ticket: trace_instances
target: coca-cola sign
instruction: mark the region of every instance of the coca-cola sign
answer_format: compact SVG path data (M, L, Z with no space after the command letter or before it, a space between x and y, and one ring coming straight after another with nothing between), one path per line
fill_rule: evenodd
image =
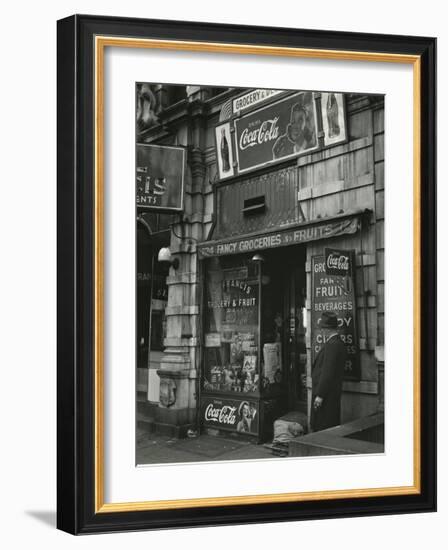
M213 422L221 424L226 424L230 426L234 426L237 420L236 413L237 407L228 405L217 406L213 403L209 403L205 409L204 418L205 422Z
M239 399L232 399L203 396L201 399L201 413L203 425L209 427L222 430L229 430L243 433L258 434L258 408L257 403L243 398Z
M321 327L322 317L325 312L335 313L337 317L337 330L346 347L347 353L345 368L345 378L351 380L359 380L361 375L360 366L356 298L356 283L355 279L356 269L354 262L355 255L353 250L348 251L331 249L327 248L324 255L313 256L311 260L311 324L310 328L311 342L311 356L312 364L328 337Z
M260 145L266 142L270 142L277 139L279 135L279 130L278 123L279 117L275 117L274 119L263 121L259 127L254 130L250 130L246 127L242 132L239 141L239 149L242 151L250 147Z
M306 153L318 147L317 134L316 111L313 92L300 92L259 109L235 120L235 139L238 168L239 174L268 164Z
M216 152L219 178L223 179L235 176L233 144L231 134L230 122L223 123L215 128Z
M328 275L337 276L346 276L350 271L350 255L349 251L326 248L325 251L325 271Z

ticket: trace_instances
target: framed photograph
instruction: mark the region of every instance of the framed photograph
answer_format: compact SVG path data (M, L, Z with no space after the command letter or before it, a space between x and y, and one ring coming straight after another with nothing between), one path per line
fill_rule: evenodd
M74 15L58 23L58 528L73 534L434 511L436 507L436 404L435 99L436 43L434 38L378 35Z

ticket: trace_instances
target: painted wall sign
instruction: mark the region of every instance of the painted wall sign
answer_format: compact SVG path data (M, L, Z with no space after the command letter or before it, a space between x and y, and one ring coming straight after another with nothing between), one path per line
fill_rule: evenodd
M284 92L283 90L261 89L256 89L241 96L233 100L232 105L233 113L236 114L247 109L255 106L275 96Z
M283 160L314 150L318 147L316 107L313 92L301 92L269 105L235 120L235 132L236 152L239 173L243 173L276 161Z
M347 379L360 380L359 345L357 332L355 272L354 251L345 251L345 255L349 256L349 270L345 276L335 275L329 275L326 271L325 255L312 257L311 318L311 354L313 363L316 356L324 343L324 338L319 326L323 312L335 312L338 317L338 331L347 348L348 357L345 370Z
M201 417L203 425L212 428L233 431L255 435L258 434L259 427L259 414L257 402L243 399L233 399L202 396L201 401Z
M208 257L251 252L252 251L291 245L348 234L355 234L359 228L359 221L358 217L344 219L304 225L303 228L299 226L270 234L260 235L249 237L245 237L218 242L205 242L198 245L198 254L200 259Z
M177 147L137 144L136 151L136 194L137 208L165 211L183 211L185 164L185 149Z
M325 269L327 274L330 275L345 276L349 274L351 268L350 264L350 260L351 260L349 251L330 248L325 248L324 254L325 256Z
M218 163L218 170L220 179L223 179L231 177L235 174L234 161L233 145L230 128L230 123L228 122L215 127L216 153Z
M324 134L324 145L329 146L346 141L347 137L346 132L346 115L345 110L344 95L339 93L322 93L321 101L322 109L322 119Z

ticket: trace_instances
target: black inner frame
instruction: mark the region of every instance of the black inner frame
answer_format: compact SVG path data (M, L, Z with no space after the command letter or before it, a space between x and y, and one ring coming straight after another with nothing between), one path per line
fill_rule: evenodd
M58 459L58 496L57 527L73 534L179 527L312 519L434 511L436 507L436 212L436 137L435 120L436 42L435 38L260 27L78 15L58 21L58 355ZM219 42L419 55L421 59L421 321L421 493L413 495L350 498L319 501L253 504L149 511L94 513L94 180L94 35Z

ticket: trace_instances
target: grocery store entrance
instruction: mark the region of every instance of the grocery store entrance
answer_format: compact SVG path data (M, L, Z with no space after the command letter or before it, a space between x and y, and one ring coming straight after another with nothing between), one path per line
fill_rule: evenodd
M202 429L210 432L237 432L245 437L256 438L258 442L272 441L275 421L289 412L294 411L306 414L306 311L305 307L306 287L305 263L306 247L294 245L286 247L242 254L216 256L206 259L204 265L205 282L204 289L203 355L200 406L200 424Z
M262 273L262 313L261 317L264 367L266 379L265 384L275 382L275 378L282 381L282 412L299 411L306 413L306 357L306 275L305 270L306 248L302 246L293 246L280 249L268 250L263 253L264 260L261 265ZM277 367L276 372L271 373L272 350L279 348L281 360L281 369Z

